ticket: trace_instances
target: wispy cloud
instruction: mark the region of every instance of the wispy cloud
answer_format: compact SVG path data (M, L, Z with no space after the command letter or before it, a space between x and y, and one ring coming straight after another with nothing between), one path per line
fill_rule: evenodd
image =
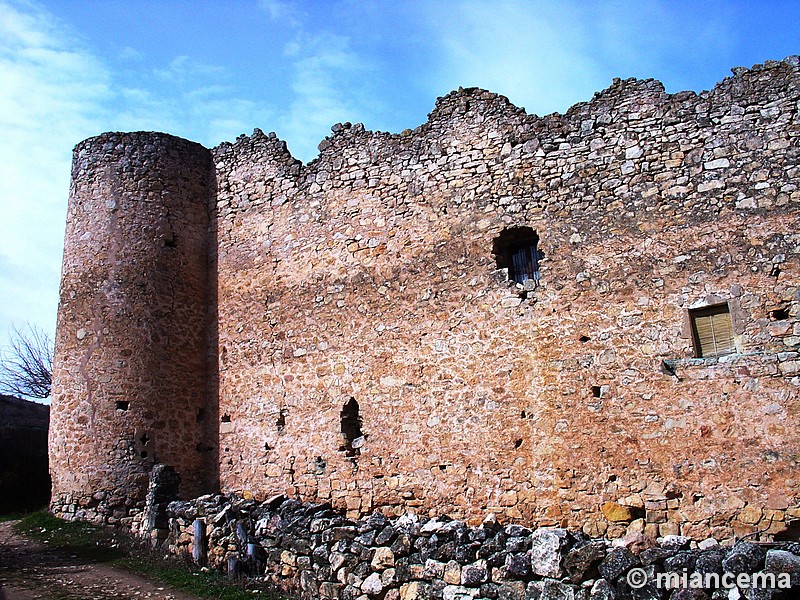
M21 325L26 321L35 322L50 332L54 327L65 211L72 146L81 139L99 132L104 103L109 96L109 76L103 65L82 46L81 40L45 12L30 4L0 2L0 153L0 265L0 345L4 344L7 327L13 322Z
M427 21L435 41L441 50L439 66L428 75L429 84L440 94L460 86L480 86L505 95L515 103L540 114L563 110L583 95L589 99L601 80L599 65L587 45L590 37L587 24L572 11L569 3L498 1L482 1L455 5L449 2L429 4Z
M318 143L330 132L330 127L337 122L367 120L376 110L377 93L370 89L370 76L374 68L370 58L356 52L348 36L327 31L310 31L305 21L306 16L292 4L275 0L262 0L261 5L272 20L293 31L292 40L283 48L283 55L291 66L291 83L292 97L286 110L278 110L277 127L281 136L289 140L293 154L306 162L316 156Z
M279 0L260 0L259 3L261 7L272 20L281 22L290 27L296 29L300 27L302 23L302 10L295 1L295 3Z
M353 52L346 37L328 34L311 37L299 34L298 39L287 53L293 64L292 88L294 96L287 113L279 117L280 127L287 137L292 140L293 151L305 161L317 154L316 147L334 123L350 120L365 120L373 110L366 104L376 96L367 90L368 69L363 59Z
M223 75L225 71L222 67L201 63L186 55L181 55L172 59L166 68L154 69L154 75L158 78L164 80L172 84L186 85L200 79L208 79L212 80Z
M201 62L190 56L182 55L172 58L168 63L153 68L144 53L129 48L124 54L131 56L137 53L143 58L137 58L133 66L128 65L124 72L117 75L119 83L116 89L112 129L122 130L149 130L164 131L200 142L208 146L213 146L251 130L258 124L273 120L273 111L268 103L249 99L239 90L237 82L231 80L231 75L226 69L218 65Z
M737 17L732 3L715 1L696 3L683 7L678 4L656 0L641 0L636 10L630 10L630 5L622 0L599 3L593 14L593 32L597 58L618 72L617 76L657 77L663 80L669 91L675 92L696 86L698 72L707 70L709 61L722 62L721 68L726 69L735 65L729 64L737 35ZM723 70L715 79L706 81L710 86L727 73ZM755 10L762 10L754 5Z
M203 3L206 12L184 3L164 3L164 22L188 24L184 29L174 28L175 40L152 35L151 21L140 20L135 8L87 16L86 2L73 12L54 1L50 4L92 37L85 39L32 0L0 0L0 227L0 345L9 323L30 320L51 331L55 317L62 238L72 145L105 130L162 130L212 146L258 127L278 132L299 159L315 158L319 141L340 121L364 122L367 127L395 130L421 123L436 97L460 86L479 86L507 95L514 103L540 115L563 110L611 84L612 77L657 77L672 91L713 85L731 66L782 57L793 50L795 10L760 11L760 5L712 0L700 3L683 0L642 0L634 5L627 0L416 0L398 3L365 3L355 0L319 3L290 0L260 0L256 3ZM109 36L104 17L129 18L124 35ZM764 55L763 44L775 38L777 55ZM751 54L740 53L743 44Z
M691 10L683 10L659 0L641 0L634 10L628 1L588 2L569 0L528 2L517 0L481 0L459 3L442 1L426 3L426 21L432 37L431 45L437 45L438 66L432 69L428 78L430 88L441 94L460 85L483 87L508 96L513 102L539 114L565 110L576 102L590 100L594 92L609 86L613 77L653 77L662 79L674 92L683 89L699 66L713 55L724 54L731 44L731 12L721 3L693 4Z
M152 130L165 131L212 145L252 129L255 123L274 121L268 106L236 95L236 89L227 83L225 70L213 64L204 64L189 56L179 55L155 69L147 59L146 51L126 46L120 53L118 66L95 55L70 28L34 3L0 0L0 212L4 215L0 222L0 346L4 345L9 325L31 321L47 331L54 330L72 147L81 140L108 130Z

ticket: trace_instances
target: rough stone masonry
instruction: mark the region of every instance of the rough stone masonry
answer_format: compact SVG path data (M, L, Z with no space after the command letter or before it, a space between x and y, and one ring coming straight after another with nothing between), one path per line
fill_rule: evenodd
M303 166L274 134L255 133L211 149L161 133L107 133L80 143L74 152L58 324L50 446L55 514L143 529L152 466L167 465L180 477L180 499L219 491L261 501L278 493L305 502L328 503L353 519L367 514L445 516L476 526L493 512L501 524L564 527L614 539L630 532L724 540L760 531L761 540L794 536L793 521L799 518L800 252L800 60L791 58L736 70L709 92L667 94L657 80L620 80L561 115L531 116L501 96L479 89L461 89L439 99L425 124L398 134L366 131L361 124L336 124L314 161Z

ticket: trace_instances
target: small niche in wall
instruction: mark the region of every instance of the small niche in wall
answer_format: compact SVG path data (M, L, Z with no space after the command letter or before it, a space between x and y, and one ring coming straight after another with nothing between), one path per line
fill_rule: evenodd
M276 421L276 426L278 433L283 433L286 425L286 418L287 412L285 408L281 408L278 417Z
M769 318L774 321L785 320L789 318L789 312L787 308L784 307L775 309L769 311Z
M220 419L219 432L221 434L231 434L234 430L234 426L232 422L230 414L223 414Z
M148 432L142 432L137 434L136 438L137 452L140 458L155 461L154 442L152 434Z
M116 410L124 412L129 410L129 401L121 400L119 400L115 402L115 406Z
M519 449L522 445L523 444L523 440L520 438L519 438L514 441L514 447L515 449Z
M594 386L591 386L591 393L594 398L601 398L602 394L602 390L601 386L596 385L592 385Z
M579 340L581 343L585 343L589 341L590 341L591 338L590 337L585 335L581 335L579 338Z
M344 405L340 414L341 432L344 438L344 445L340 447L340 451L344 451L347 457L357 457L360 453L360 448L363 444L364 438L361 428L362 422L359 405L355 398L351 397Z

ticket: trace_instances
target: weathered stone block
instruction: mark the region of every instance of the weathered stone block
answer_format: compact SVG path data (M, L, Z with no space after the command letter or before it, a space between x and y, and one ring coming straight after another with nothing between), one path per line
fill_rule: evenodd
M564 529L550 528L539 528L531 536L531 548L529 552L532 572L543 577L560 578L563 574L562 564L563 556L562 552L567 542L567 533Z

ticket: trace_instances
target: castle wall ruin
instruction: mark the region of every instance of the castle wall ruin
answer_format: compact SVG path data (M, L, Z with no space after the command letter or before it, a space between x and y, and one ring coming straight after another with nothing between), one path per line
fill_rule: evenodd
M565 113L537 118L487 90L464 89L440 98L425 124L399 134L366 131L361 125L337 124L312 163L300 165L276 136L258 131L210 150L161 133L103 134L76 147L59 316L51 444L55 512L78 518L138 520L152 461L173 466L181 477L183 498L216 489L262 500L276 494L330 504L354 517L372 512L442 514L476 524L493 512L504 522L581 528L591 536L617 537L634 527L651 534L727 538L755 531L778 535L799 512L797 475L800 319L798 313L800 75L797 57L736 71L709 92L666 94L659 81L621 80ZM144 432L152 442L146 458L137 444Z

